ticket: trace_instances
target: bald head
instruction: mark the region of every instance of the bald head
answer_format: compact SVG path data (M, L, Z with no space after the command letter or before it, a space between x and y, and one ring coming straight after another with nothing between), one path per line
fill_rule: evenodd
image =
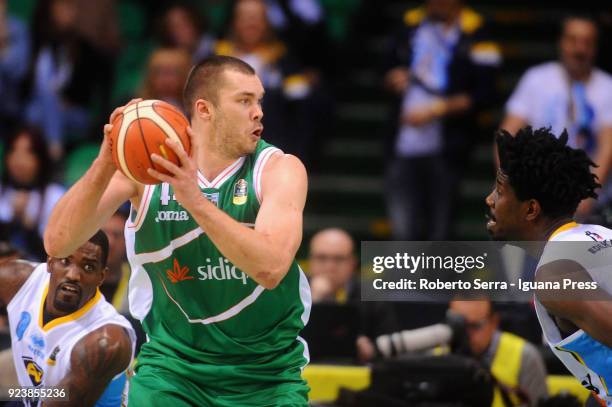
M316 233L312 238L310 242L310 250L319 249L325 246L333 246L334 250L340 250L352 254L354 249L353 238L345 231L338 228L327 228L329 229L324 229Z
M357 264L354 254L354 245L353 240L347 232L341 229L335 228L330 228L321 231L314 235L310 242L310 251L309 255L310 265L310 274L313 276L324 276L328 278L336 290L345 286L351 280Z

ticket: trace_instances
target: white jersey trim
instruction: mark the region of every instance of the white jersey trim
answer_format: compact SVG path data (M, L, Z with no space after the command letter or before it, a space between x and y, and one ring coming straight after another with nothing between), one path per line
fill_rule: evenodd
M241 168L245 160L245 157L241 157L225 169L212 181L208 181L200 171L197 172L198 176L198 183L201 188L219 188Z
M263 169L265 165L269 159L274 153L278 152L283 153L280 149L270 146L261 151L254 165L253 176L253 182L255 187L255 191L258 202L261 204L262 200L261 191L261 180Z
M153 185L145 185L143 192L141 201L137 210L136 219L132 223L129 218L125 225L135 232L137 232L143 224L146 217L151 200L154 192L155 186Z

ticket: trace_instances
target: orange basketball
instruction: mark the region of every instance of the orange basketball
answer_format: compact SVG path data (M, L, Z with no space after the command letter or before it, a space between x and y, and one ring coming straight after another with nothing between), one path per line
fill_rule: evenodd
M190 139L187 130L189 123L185 116L175 107L168 103L157 100L145 100L140 102L127 106L123 112L115 118L110 136L114 161L118 169L130 179L143 184L157 184L161 182L148 174L147 169L152 168L164 174L169 174L165 169L151 160L150 155L155 153L180 166L180 160L171 148L165 144L166 137L181 142L188 155L191 149Z

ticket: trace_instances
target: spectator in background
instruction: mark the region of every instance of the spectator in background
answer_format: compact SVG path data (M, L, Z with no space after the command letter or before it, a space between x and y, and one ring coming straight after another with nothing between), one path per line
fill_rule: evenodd
M51 211L65 190L62 186L51 181L52 170L46 143L40 132L33 128L22 128L8 137L4 159L0 184L0 240L4 240L9 242L24 254L26 258L43 262L46 258L42 240L43 233Z
M109 240L109 250L107 264L108 270L103 285L99 288L105 298L113 305L118 312L125 314L129 313L127 297L128 282L130 274L130 270L126 255L126 246L124 232L125 223L127 219L127 213L120 209L110 218L102 228Z
M499 323L499 316L491 300L457 300L450 302L449 311L464 318L471 356L476 358L489 368L497 384L494 395L492 407L502 407L506 405L502 399L502 393L506 393L512 405L522 405L526 403L532 407L537 405L539 400L547 397L546 369L542 357L536 348L530 343L522 338L507 332L503 332L498 329Z
M309 259L309 270L312 300L313 303L328 301L340 303L354 302L360 305L361 332L356 341L357 353L360 361L365 362L370 360L375 356L374 337L398 330L394 310L390 304L371 302L360 302L360 285L359 276L356 272L358 263L354 253L354 244L350 235L345 230L331 228L322 230L313 236L310 242Z
M197 10L190 6L185 4L174 4L167 9L162 17L160 27L160 39L163 46L174 48L181 48L188 52L191 57L192 63L196 64L203 59L213 53L215 38L206 32L206 26L202 17Z
M102 110L106 110L110 89L112 61L76 32L76 19L77 13L76 0L40 0L36 5L32 27L33 50L29 76L26 81L28 98L26 117L29 122L42 128L48 140L51 157L56 160L62 157L67 134L72 132L80 136L88 130L90 119L88 109L93 101L100 105Z
M162 100L171 104L183 112L182 95L183 87L190 69L192 65L190 56L184 49L178 48L159 48L152 53L149 59L144 81L144 84L139 96L145 99L155 99Z
M336 65L330 49L329 42L325 30L325 12L319 0L266 0L267 8L267 16L271 25L281 38L287 41L291 48L299 52L300 61L309 69L326 72L333 70Z
M76 0L76 7L77 11L76 18L76 30L94 47L98 49L104 50L110 55L114 56L121 46L121 42L119 24L120 21L116 6L117 0L98 0L94 1L88 0Z
M264 136L267 141L281 148L288 153L294 154L306 161L306 155L313 137L313 126L316 119L312 116L309 101L311 86L295 58L285 44L276 38L268 20L266 3L262 0L238 0L234 7L229 36L217 42L214 50L216 54L232 56L242 59L253 67L262 81L266 92L263 102L263 109L266 113L262 121L265 127Z
M0 96L0 136L4 136L8 130L5 126L7 122L15 121L20 118L22 107L20 95L20 90L21 82L27 71L29 64L30 43L29 34L27 27L22 21L7 14L7 0L0 0Z
M583 16L570 16L562 22L559 46L559 61L549 62L532 67L524 74L506 105L506 114L501 127L513 134L526 125L536 128L551 127L554 134L561 134L563 129L567 129L570 138L569 146L586 150L598 167L593 170L604 187L599 199L602 203L610 201L611 186L606 186L612 161L612 77L594 66L597 49L598 28L594 20ZM589 199L581 202L576 215L584 219L594 208L595 200Z
M497 45L488 39L481 16L463 4L462 0L428 0L424 6L407 12L404 17L405 26L394 43L385 82L387 88L401 98L399 125L393 148L393 157L387 169L387 202L394 238L406 240L443 240L449 238L457 188L477 131L475 127L475 115L481 107L492 102L496 69L500 62L500 55Z

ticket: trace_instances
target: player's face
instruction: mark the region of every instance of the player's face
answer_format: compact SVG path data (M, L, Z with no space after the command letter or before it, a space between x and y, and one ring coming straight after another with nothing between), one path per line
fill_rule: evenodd
M230 70L223 73L223 84L218 91L218 105L215 110L213 124L222 149L234 157L238 157L250 154L254 151L263 131L262 118L263 118L262 101L264 90L262 83L256 75L250 75Z
M575 73L582 74L591 69L596 54L597 36L597 29L591 22L578 19L574 19L568 21L565 25L560 42L561 60L570 72Z
M493 190L486 198L486 203L489 208L488 219L486 226L489 233L494 240L520 240L522 234L521 231L524 226L524 218L521 216L523 203L517 197L513 189L508 181L508 177L499 170L496 179L496 183Z
M102 264L102 248L90 242L83 244L73 255L63 258L48 258L48 268L51 275L48 294L53 300L54 311L60 314L68 314L74 312L80 308L95 295L97 287L102 284L106 271Z

